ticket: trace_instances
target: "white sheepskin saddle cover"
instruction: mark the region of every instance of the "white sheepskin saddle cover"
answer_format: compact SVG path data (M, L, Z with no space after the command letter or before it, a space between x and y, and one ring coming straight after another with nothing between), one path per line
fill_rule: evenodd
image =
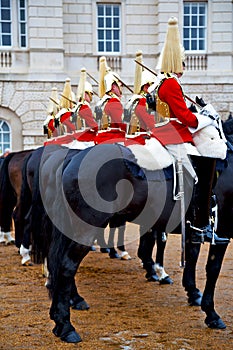
M217 129L213 125L209 125L205 127L192 134L194 143L201 156L224 159L226 158L227 148L225 141L221 138Z
M169 166L172 164L173 160L172 156L169 153L161 144L159 141L154 138L153 138L146 140L146 145L135 144L128 146L127 146L132 152L137 160L138 165L143 168L149 170L153 171L156 170L160 170Z

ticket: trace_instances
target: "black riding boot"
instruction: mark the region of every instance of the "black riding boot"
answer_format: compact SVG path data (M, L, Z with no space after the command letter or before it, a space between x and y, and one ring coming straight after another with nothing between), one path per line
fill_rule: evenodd
M200 157L193 157L193 163L198 179L198 183L194 187L193 202L194 202L193 206L194 214L193 223L190 223L191 235L191 242L196 244L207 242L214 244L225 244L229 243L229 239L223 238L218 237L209 221L210 215L212 188L214 177L216 161L214 158Z

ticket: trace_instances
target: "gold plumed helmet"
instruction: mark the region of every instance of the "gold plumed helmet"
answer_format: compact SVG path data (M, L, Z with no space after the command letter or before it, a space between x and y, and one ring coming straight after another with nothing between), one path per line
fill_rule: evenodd
M157 67L161 72L172 73L170 72L177 73L182 73L183 71L184 50L181 44L177 18L171 17L168 21L168 26L164 45L159 59L159 63Z
M109 92L112 88L112 84L115 82L120 88L120 78L118 74L112 71L111 72L111 68L107 66L106 58L105 56L101 56L99 62L99 76L100 74L99 83L99 95L101 99L103 97L105 93Z
M85 98L85 92L89 93L90 99L92 99L93 91L92 85L87 81L86 80L86 68L82 68L81 70L79 84L78 83L77 94L77 100L79 101L83 101Z
M59 107L59 101L57 89L58 88L54 87L52 88L51 97L50 95L51 99L50 98L49 103L47 109L47 113L50 115L56 115L58 113Z
M142 86L141 82L142 78L142 66L140 64L136 63L135 69L134 84L134 93L136 94L140 94L141 90L141 86ZM136 58L135 60L140 63L142 63L142 50L141 52L140 50L136 52Z
M65 85L64 83L64 88L62 93L63 97L62 95L60 102L60 107L68 109L73 107L73 103L69 101L73 101L75 96L74 95L71 88L71 80L70 78L66 78Z
M134 89L134 93L136 94L140 94L144 85L147 84L153 84L156 80L156 76L151 73L147 70L143 69L143 67L139 64L136 63L135 70ZM137 51L135 60L141 63L142 63L142 51Z

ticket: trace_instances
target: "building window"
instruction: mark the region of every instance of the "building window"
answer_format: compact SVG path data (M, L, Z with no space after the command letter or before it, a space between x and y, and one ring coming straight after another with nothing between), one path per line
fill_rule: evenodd
M120 51L120 5L114 4L97 4L97 29L98 53L119 53Z
M27 0L0 0L0 47L12 47L12 46L16 47L25 48L27 44L27 14L26 10Z
M26 47L27 45L27 22L26 17L27 19L26 6L26 0L19 0L18 9L19 28L19 46L22 47Z
M186 51L202 51L202 52L206 51L206 41L207 25L207 4L203 2L189 2L184 4L184 18L183 37L183 41L184 47Z
M11 136L10 138L11 133L9 125L4 121L2 120L0 120L0 153L3 153L6 148L11 148Z

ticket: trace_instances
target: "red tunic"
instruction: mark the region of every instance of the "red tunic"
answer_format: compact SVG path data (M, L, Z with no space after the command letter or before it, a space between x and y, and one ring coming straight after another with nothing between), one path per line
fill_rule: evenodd
M138 118L139 118L140 122L140 131L144 131L151 130L155 127L155 121L154 116L150 114L147 112L146 97L141 97L138 102L135 108L135 113Z
M164 145L171 144L178 144L182 143L187 142L193 143L192 135L188 128L189 127L197 128L198 121L195 115L187 108L182 91L181 87L178 82L175 78L170 78L165 80L159 88L158 94L161 101L165 102L169 105L170 113L170 118L177 118L179 121L172 120L167 124L163 126L155 128L152 131L153 135Z
M80 107L79 112L79 116L83 119L85 120L86 126L87 126L94 129L98 128L98 125L93 116L91 108L86 104L84 104Z
M122 125L123 106L122 105L120 101L117 97L111 97L107 102L104 108L104 112L110 117L111 121L111 125L110 127L114 128L121 127Z

